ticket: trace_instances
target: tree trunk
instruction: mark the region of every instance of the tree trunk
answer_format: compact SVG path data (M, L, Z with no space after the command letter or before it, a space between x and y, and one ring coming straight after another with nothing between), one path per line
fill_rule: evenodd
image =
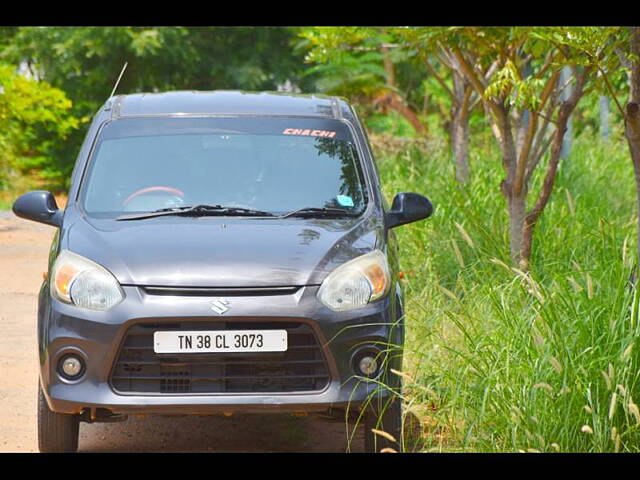
M509 219L510 251L513 265L526 271L528 268L528 263L522 264L528 260L522 256L525 230L526 206L526 194L521 193L520 195L511 195L507 196Z
M599 95L599 111L600 123L599 128L600 136L605 140L609 138L610 134L610 117L609 98L604 95Z
M629 146L634 170L634 174L636 186L636 196L638 217L637 236L637 245L638 261L640 261L640 104L633 102L629 102L626 108L626 125L625 132Z
M455 173L457 181L464 184L468 182L470 177L469 154L469 111L458 108L453 111L451 126L451 148L455 169Z
M518 154L512 128L512 121L503 105L498 105L496 109L497 115L494 122L494 133L498 133L497 139L501 149L503 166L507 174L501 185L501 190L506 199L508 206L509 222L510 254L513 265L520 268L521 255L524 231L524 224L526 211L527 188L515 189L515 169L517 162Z
M640 262L640 58L640 27L632 27L631 32L630 51L635 57L631 59L630 92L630 97L629 102L626 107L625 122L625 133L629 146L633 164L636 184L637 204L638 221L637 232L637 244L638 262Z
M457 181L463 184L468 182L470 174L469 157L469 120L470 114L469 107L472 90L470 85L465 81L463 77L454 71L453 74L453 80L454 86L451 112L451 131L450 136L452 157L455 167L455 173Z
M574 87L568 82L572 78L570 66L566 66L562 68L559 84L560 88L565 87L560 93L560 100L564 102L568 101L572 95ZM572 119L569 117L567 121L565 134L563 136L563 141L560 154L560 158L567 158L571 149L573 137Z
M500 147L503 167L506 173L506 177L499 186L507 202L509 219L509 230L510 254L513 265L520 268L520 264L524 230L524 224L526 212L526 206L527 188L516 188L515 179L518 156L516 141L513 134L512 120L505 105L496 103L491 104L485 103L485 107L491 105L492 109L492 129Z

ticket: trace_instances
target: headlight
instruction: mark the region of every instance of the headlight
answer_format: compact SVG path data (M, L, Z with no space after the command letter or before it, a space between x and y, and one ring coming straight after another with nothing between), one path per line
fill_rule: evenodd
M384 296L388 292L390 284L390 276L386 255L380 250L376 250L356 258L338 267L325 278L318 292L318 298L325 305L335 311L345 311L365 306L366 304Z
M103 267L81 256L66 250L62 250L56 259L52 270L50 288L53 296L62 302L69 303L85 308L96 310L107 310L121 301L124 295L117 281L111 273Z

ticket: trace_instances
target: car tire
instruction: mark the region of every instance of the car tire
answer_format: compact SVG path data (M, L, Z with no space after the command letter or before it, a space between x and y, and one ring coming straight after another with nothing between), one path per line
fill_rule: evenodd
M365 415L365 452L370 453L377 453L388 448L398 453L402 451L402 402L400 398L395 398L387 402L382 402L374 408L371 406ZM384 436L374 433L373 429L385 432L393 437L395 441L389 439Z
M76 452L78 447L79 427L79 415L75 414L64 414L51 411L49 407L39 382L38 383L38 441L39 451L44 453L55 452Z

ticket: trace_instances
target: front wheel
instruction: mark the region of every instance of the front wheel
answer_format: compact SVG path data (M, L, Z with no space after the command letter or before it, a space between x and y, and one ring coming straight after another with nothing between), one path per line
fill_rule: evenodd
M38 383L38 443L40 452L76 452L78 447L79 427L79 415L73 414L65 414L54 412L50 410L39 382Z
M365 416L365 451L368 453L377 453L383 451L389 451L402 452L402 399L395 398L387 401L382 402L374 408L370 407Z

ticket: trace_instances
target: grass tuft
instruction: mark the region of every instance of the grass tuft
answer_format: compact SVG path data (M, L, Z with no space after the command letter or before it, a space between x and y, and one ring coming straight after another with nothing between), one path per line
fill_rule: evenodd
M640 450L640 414L637 404L640 393L640 361L638 312L639 294L631 289L629 281L635 261L635 196L631 163L624 147L584 136L575 142L570 156L560 166L552 199L535 230L531 270L527 274L511 267L509 258L506 207L498 185L504 177L496 149L490 145L472 151L472 181L466 186L457 185L446 146L439 144L394 149L376 140L377 160L387 198L400 191L415 191L428 195L436 208L431 219L397 229L406 298L407 341L402 375L408 410L419 419L422 451L636 452ZM530 196L532 201L542 179L536 177Z

